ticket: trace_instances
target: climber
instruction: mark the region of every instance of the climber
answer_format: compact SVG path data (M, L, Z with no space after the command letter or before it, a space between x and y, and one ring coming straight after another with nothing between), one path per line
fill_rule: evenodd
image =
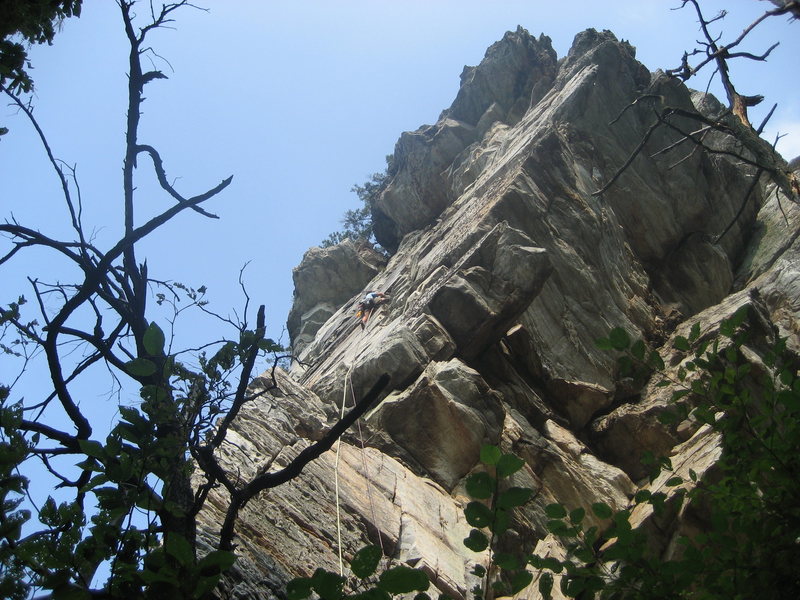
M361 328L364 329L369 318L374 310L379 306L389 300L389 294L382 292L368 291L360 303L358 305L357 317L361 317Z

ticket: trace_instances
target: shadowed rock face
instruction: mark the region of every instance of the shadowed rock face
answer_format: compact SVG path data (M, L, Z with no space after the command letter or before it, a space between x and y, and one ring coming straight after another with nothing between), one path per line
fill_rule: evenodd
M661 97L666 105L714 112L719 104L636 62L634 49L608 32L589 30L577 35L569 55L558 61L547 37L534 38L520 28L492 46L479 66L465 69L457 98L435 124L400 136L388 187L375 205L375 236L393 255L387 260L348 241L334 248L309 250L295 273L296 295L288 325L298 363L278 377L281 388L254 401L233 424L233 443L221 458L228 469L245 475L285 464L316 439L384 373L391 375L381 403L343 441L338 462L332 452L311 464L298 479L251 501L238 526L241 559L225 586L233 598L274 597L288 578L311 573L318 566L338 570L339 536L345 559L367 542L382 542L387 555L427 570L437 589L461 599L473 585L472 564L486 560L460 544L470 528L463 522L463 478L476 468L481 444L494 443L525 458L527 465L513 481L538 492L514 525L520 544L560 552L547 530L543 507L556 500L574 507L599 502L624 508L644 475L639 459L645 451L675 456L672 461L703 476L719 455L718 440L689 420L669 426L659 423L673 390L617 379L612 356L593 343L617 325L659 347L671 370L680 366L669 336L685 335L696 320L708 336L742 305L749 305L762 341L775 334L768 321L798 349L800 209L783 199L784 219L774 193L759 188L721 242L713 243L738 212L752 175L720 155L656 153L679 138L666 128L651 135L647 148L605 193L595 194L616 172L652 125L653 108L638 97ZM667 555L678 533L688 527L681 514L653 526L652 515L636 513L637 522L656 531ZM366 290L389 291L391 302L377 309L363 332L354 316L355 304ZM200 525L206 540L217 525L225 498L215 490ZM340 521L336 524L335 480L338 475Z

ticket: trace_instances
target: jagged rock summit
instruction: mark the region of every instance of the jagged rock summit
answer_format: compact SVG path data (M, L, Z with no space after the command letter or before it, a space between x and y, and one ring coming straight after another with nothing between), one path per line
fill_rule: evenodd
M634 101L645 94L686 109L718 110L715 101L637 63L634 48L605 30L579 33L568 55L559 61L546 36L534 37L520 27L492 46L479 66L464 69L457 98L436 123L402 135L395 149L389 182L374 208L375 237L392 255L386 260L350 241L330 250L311 249L295 272L296 295L289 326L298 359L289 373L276 373L281 388L254 401L235 423L236 444L223 458L229 469L248 474L270 465L283 466L317 438L385 372L392 377L381 401L341 446L308 466L301 477L253 500L240 517L236 574L225 582L226 593L235 598L280 597L287 578L311 573L318 566L338 570L340 548L345 558L369 541L381 544L387 556L426 569L438 590L463 599L473 584L472 565L483 560L461 545L469 530L463 516L463 478L476 468L481 444L495 443L527 460L515 483L537 491L513 527L522 544L552 548L542 507L553 501L579 507L602 501L621 510L644 482L639 458L645 450L676 456L701 477L719 455L716 439L690 419L666 426L659 421L670 392L651 384L637 386L616 376L613 357L593 343L617 325L659 347L668 365L678 364L668 339L699 321L705 335L744 304L766 324L765 338L780 332L797 349L800 288L797 233L800 210L784 200L782 217L775 190L759 188L742 204L752 173L724 156L671 147L681 136L665 127L651 134L647 148L604 193L596 194L626 161L652 124L652 108ZM393 300L376 311L363 332L354 316L355 303L367 289L389 291ZM679 515L660 526L658 540L667 554L682 525ZM213 532L220 518L218 498L205 514L201 529Z

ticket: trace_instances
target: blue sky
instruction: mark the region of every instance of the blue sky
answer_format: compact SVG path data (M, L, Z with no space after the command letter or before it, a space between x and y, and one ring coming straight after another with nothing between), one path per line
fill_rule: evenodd
M560 57L566 53L575 34L588 27L608 28L637 47L639 59L651 69L678 66L683 49L692 47L699 33L691 9L675 10L678 0L550 1L526 0L316 0L206 0L209 13L188 9L177 14L174 28L156 32L149 40L155 51L147 60L170 77L148 85L139 141L157 146L178 189L190 196L233 174L233 184L205 207L222 218L210 221L194 213L184 214L146 242L139 254L150 262L151 275L208 288L212 308L226 315L243 304L237 280L240 268L250 260L244 276L253 304L266 303L270 336L280 336L292 299L291 271L306 250L338 227L343 212L358 205L350 187L382 169L400 133L435 121L456 95L462 67L479 63L487 47L517 25L550 36ZM121 230L121 175L127 52L117 5L109 0L85 0L82 18L67 20L52 47L34 47L35 111L56 156L77 167L87 223L101 246L111 244ZM0 216L35 225L55 237L69 235L58 184L28 123L3 102L0 122L12 130L0 143ZM743 94L763 93L767 98L752 120L758 122L774 101L780 103L769 132L790 132L780 147L788 157L800 154L800 107L793 76L800 51L800 24L772 19L745 48L760 54L773 39L782 41L767 64L734 63L733 76ZM32 254L1 273L3 304L25 290L27 275L66 280L63 269L42 254ZM723 23L727 39L772 5L759 0L703 1L710 15L724 5L731 13ZM139 171L141 221L170 202L156 194L147 168ZM188 320L181 334L202 339L209 331ZM0 365L0 381L9 377ZM706 87L702 78L693 87Z

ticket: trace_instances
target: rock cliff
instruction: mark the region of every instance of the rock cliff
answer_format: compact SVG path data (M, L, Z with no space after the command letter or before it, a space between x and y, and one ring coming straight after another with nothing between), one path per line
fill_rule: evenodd
M318 437L385 372L392 377L382 400L338 448L309 465L300 477L249 502L237 528L240 559L225 591L235 598L279 597L286 580L323 567L338 571L340 550L346 559L367 542L381 543L387 555L427 570L438 590L462 599L472 585L470 569L478 558L461 545L469 530L463 518L463 480L476 466L481 445L492 442L525 458L527 465L514 481L537 491L512 527L522 541L552 548L542 507L556 501L575 506L602 501L621 510L641 485L664 486L663 480L647 484L639 459L645 450L672 456L674 464L703 476L720 453L716 438L692 420L665 426L657 418L667 404L670 390L618 379L613 357L593 343L617 325L647 340L673 369L681 361L669 341L698 321L705 336L746 303L767 337L776 334L769 321L798 349L800 298L800 209L763 185L741 205L754 173L727 157L680 146L664 153L681 135L664 127L651 134L646 148L605 193L594 194L623 165L651 127L654 111L637 97L661 97L667 105L712 112L720 109L715 101L639 64L633 47L608 33L589 30L577 35L568 56L558 59L547 37L534 38L521 27L490 47L481 65L464 69L457 97L436 123L399 136L387 187L374 207L375 233L389 260L349 242L333 249L311 249L294 272L296 295L288 326L298 359L289 373L277 373L280 389L257 398L238 419L224 459L228 469L245 475L284 465ZM367 289L389 291L392 301L376 310L363 332L354 316L355 303ZM683 521L676 514L653 537L667 555ZM214 496L201 524L204 536L218 527L223 496ZM721 239L717 238L741 211L738 220ZM652 515L635 513L644 527Z

